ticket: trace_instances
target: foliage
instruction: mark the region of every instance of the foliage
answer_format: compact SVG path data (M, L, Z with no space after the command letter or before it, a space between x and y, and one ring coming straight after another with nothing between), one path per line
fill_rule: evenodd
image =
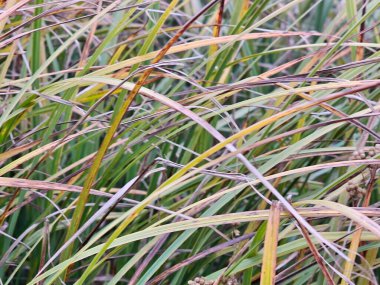
M1 284L374 284L379 276L380 224L378 166L380 162L380 62L380 1L241 0L183 1L101 0L81 1L7 0L2 2L0 17L0 273Z

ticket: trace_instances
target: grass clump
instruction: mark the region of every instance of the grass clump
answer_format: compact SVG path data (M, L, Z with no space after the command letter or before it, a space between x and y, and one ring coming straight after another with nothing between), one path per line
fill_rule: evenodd
M0 29L0 284L361 284L375 284L378 279L380 224L378 169L380 164L380 104L380 40L379 33L380 3L376 1L274 1L222 0L154 1L128 0L106 1L24 1L9 0L1 2Z

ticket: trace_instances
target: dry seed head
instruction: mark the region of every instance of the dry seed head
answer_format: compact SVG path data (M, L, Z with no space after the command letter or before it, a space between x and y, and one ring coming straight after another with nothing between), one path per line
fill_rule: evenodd
M368 154L371 158L372 157L376 155L376 149L374 148L370 148L369 152L368 150Z
M349 181L346 186L346 188L348 192L353 191L355 191L358 186L351 181Z
M346 189L352 200L358 200L363 198L367 190L361 187L356 184L357 185L352 184L348 184L350 185L347 185Z
M360 155L358 151L354 151L350 157L350 160L355 160L360 159Z
M230 277L228 278L226 283L224 284L229 285L238 285L238 282L236 278L232 276L233 277Z
M197 278L193 278L195 279L193 280L188 281L188 284L191 285L210 285L214 283L214 281L208 281L203 277L195 277Z
M364 194L368 191L364 188L360 187L358 188L358 192L359 192L363 194Z

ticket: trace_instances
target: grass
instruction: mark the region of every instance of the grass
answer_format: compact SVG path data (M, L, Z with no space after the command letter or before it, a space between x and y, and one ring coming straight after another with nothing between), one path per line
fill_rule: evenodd
M380 32L379 28L380 2L375 0L319 1L198 0L146 1L139 0L81 1L7 0L0 3L0 284L259 284L376 284L380 276L379 172L380 158Z

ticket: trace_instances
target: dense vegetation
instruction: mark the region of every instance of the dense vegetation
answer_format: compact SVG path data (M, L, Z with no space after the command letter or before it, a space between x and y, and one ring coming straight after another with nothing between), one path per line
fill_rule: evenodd
M377 284L380 274L380 223L378 168L380 161L380 2L376 0L174 0L170 1L114 0L63 1L43 0L1 0L0 34L0 284L312 284Z

